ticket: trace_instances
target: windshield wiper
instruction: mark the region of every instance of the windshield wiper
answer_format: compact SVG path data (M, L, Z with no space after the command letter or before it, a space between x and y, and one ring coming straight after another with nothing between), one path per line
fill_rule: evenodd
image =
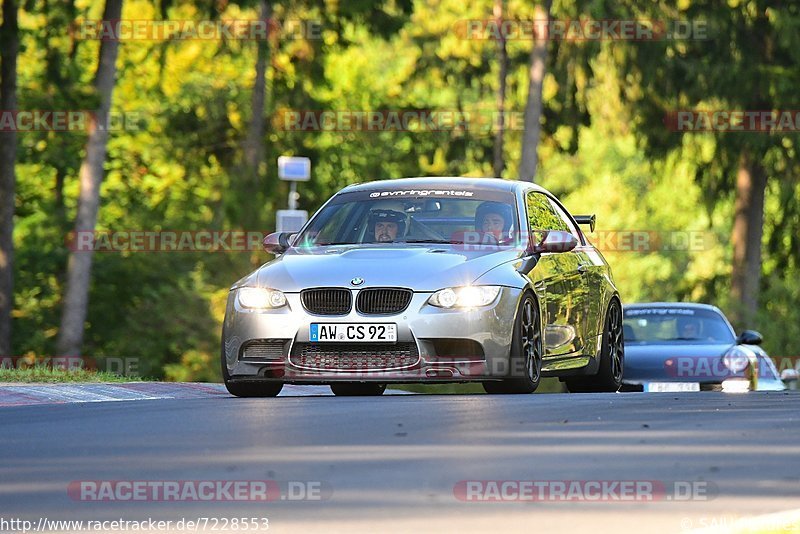
M400 241L403 243L422 244L428 243L437 244L454 244L458 243L458 242L441 239L413 239L409 240Z
M433 239L414 239L412 240L402 240L386 242L366 242L362 243L348 242L331 242L315 243L314 246L330 246L353 245L376 245L399 244L454 244L460 243L461 242Z

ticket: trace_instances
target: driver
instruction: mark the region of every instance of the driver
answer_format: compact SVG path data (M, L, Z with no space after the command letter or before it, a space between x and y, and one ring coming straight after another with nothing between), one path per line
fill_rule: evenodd
M475 227L478 232L482 232L493 235L499 242L503 237L508 237L512 226L513 216L512 206L499 202L487 201L479 205L475 213Z
M390 243L396 241L398 235L403 236L405 228L405 215L397 211L385 209L377 209L371 211L369 215L368 230L368 234L371 234L374 242L383 243Z
M694 318L678 318L679 337L683 339L700 339L700 322Z

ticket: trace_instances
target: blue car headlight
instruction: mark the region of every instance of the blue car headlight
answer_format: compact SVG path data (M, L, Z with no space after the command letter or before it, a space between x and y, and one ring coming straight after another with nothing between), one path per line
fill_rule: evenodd
M462 286L464 287L447 288L437 291L428 299L428 303L434 306L444 308L469 308L486 306L492 303L497 297L501 290L501 286Z
M262 288L245 287L237 289L237 297L239 304L243 307L253 309L275 309L285 306L287 302L284 293L278 290L267 288Z
M738 373L744 371L750 363L750 362L755 360L756 356L752 351L740 346L736 346L732 348L723 356L722 361L723 365L729 370L734 373Z

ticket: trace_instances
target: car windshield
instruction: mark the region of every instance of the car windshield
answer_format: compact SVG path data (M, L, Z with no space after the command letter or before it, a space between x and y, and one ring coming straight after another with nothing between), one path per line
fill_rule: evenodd
M627 308L624 313L624 336L626 342L658 342L733 343L735 338L723 316L712 310L692 308L666 307L640 308Z
M430 243L447 244L487 244L499 246L514 246L519 226L514 196L511 192L466 189L396 190L389 189L339 193L316 215L295 242L295 246L304 247L361 244L386 244L393 243L416 244Z

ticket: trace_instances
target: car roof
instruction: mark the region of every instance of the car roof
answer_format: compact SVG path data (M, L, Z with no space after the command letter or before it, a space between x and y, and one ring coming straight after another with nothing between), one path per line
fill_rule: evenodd
M350 185L344 188L341 192L368 191L386 188L396 189L401 188L443 188L464 187L514 192L522 188L532 188L542 192L547 192L544 188L528 182L509 180L498 178L443 177L413 177L374 181Z
M625 309L638 308L683 308L702 309L711 311L715 311L722 314L722 311L717 307L709 304L699 303L675 302L644 302L642 303L632 303L623 305Z

